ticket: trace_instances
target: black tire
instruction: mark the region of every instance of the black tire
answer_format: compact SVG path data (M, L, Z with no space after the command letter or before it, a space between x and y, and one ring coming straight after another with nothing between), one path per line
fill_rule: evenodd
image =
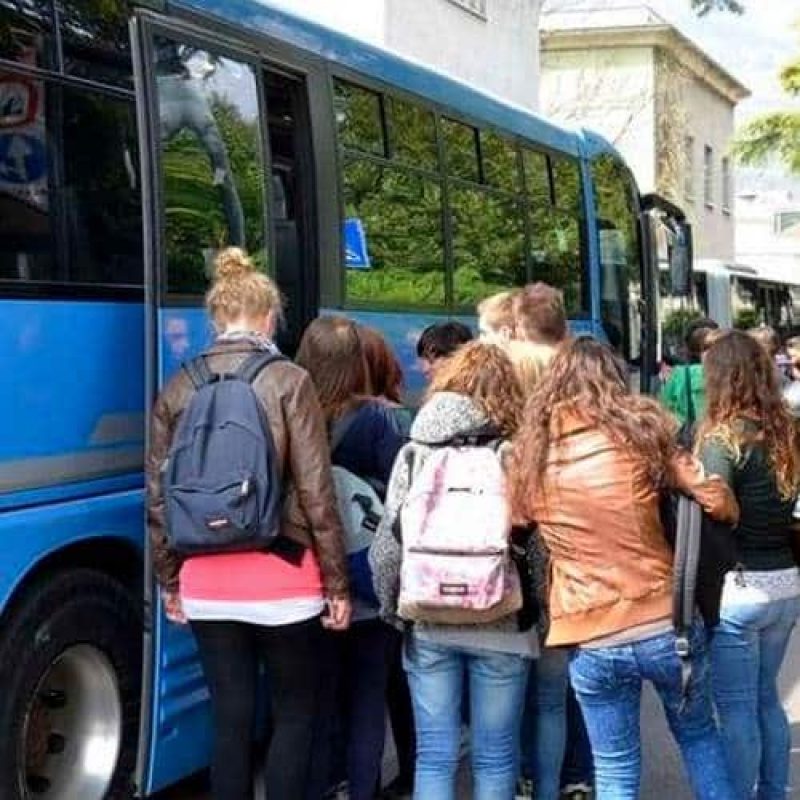
M72 758L59 762L60 753L73 753L74 743L83 741L77 733L69 740L57 732L55 725L70 728L58 718L86 718L69 710L69 692L49 689L49 682L42 683L64 653L84 653L102 663L103 675L91 673L92 659L84 660L81 675L107 689L105 695L119 701L121 739L117 758L106 772L112 776L104 800L121 800L132 796L132 778L136 763L141 676L141 616L138 602L122 584L104 574L88 569L75 569L50 575L30 587L15 605L0 632L0 800L99 800L91 797L67 798L68 780L55 780L35 774L37 757L44 773L63 775ZM92 696L84 691L81 697Z

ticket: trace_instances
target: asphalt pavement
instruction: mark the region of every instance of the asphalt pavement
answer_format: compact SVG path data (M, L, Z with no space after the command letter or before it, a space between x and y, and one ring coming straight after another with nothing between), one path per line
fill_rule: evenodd
M656 695L649 688L645 693L642 709L643 768L642 799L647 800L692 800L678 752L669 732ZM788 709L793 735L791 784L792 790L788 796L792 800L800 800L800 633L795 633L782 672L782 693ZM211 800L202 777L160 796L158 800ZM386 759L386 774L389 779L392 774L392 755L390 742ZM459 795L459 800L469 800L470 794L465 785Z

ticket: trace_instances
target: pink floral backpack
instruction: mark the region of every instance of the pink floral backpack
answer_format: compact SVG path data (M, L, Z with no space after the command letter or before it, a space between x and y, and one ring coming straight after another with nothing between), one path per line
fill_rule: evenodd
M401 512L402 558L398 612L402 618L413 621L443 624L479 624L493 621L521 609L522 597L519 576L510 554L510 515L506 495L505 477L498 448L473 444L467 439L433 450L411 482L409 493Z

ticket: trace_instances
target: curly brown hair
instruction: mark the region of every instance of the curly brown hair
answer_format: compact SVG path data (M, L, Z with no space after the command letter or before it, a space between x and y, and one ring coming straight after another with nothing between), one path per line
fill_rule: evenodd
M433 379L428 391L428 397L437 392L453 392L467 396L481 409L503 437L508 438L515 434L519 426L524 399L516 372L510 359L500 347L478 341L474 341L463 345L451 356L442 362Z
M781 495L786 501L793 498L800 487L800 428L785 403L778 382L776 368L766 349L752 336L740 331L730 331L719 337L705 354L704 363L706 394L706 414L699 427L697 438L698 446L711 437L720 440L737 458L741 453L742 447L756 440L763 443ZM749 433L746 427L741 424L743 419L750 419L758 425L758 434Z
M606 434L614 444L640 457L647 465L653 484L663 485L668 462L675 450L675 422L653 399L630 393L626 365L605 345L590 337L582 337L565 343L558 351L543 378L534 389L525 408L521 428L513 444L509 473L512 507L515 517L530 520L534 498L547 495L546 474L552 448L557 447L565 417L570 414Z

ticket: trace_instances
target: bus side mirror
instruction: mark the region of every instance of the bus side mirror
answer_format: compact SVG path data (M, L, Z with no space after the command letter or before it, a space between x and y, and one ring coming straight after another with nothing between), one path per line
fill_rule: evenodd
M693 254L691 225L684 221L671 220L671 233L669 247L669 270L672 295L676 297L689 297L692 293L692 270Z

